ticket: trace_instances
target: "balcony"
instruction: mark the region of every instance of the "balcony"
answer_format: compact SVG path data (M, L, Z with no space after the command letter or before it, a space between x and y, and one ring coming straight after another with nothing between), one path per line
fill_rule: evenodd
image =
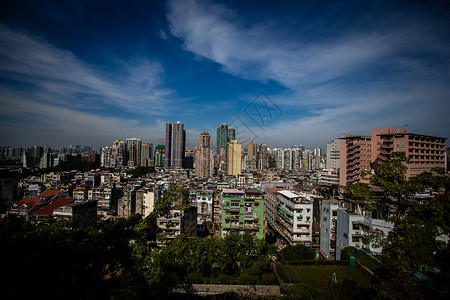
M352 233L352 238L360 238L364 236L364 232L360 230L354 230Z
M225 207L224 209L227 211L232 212L240 212L240 207Z
M260 225L258 224L244 224L243 228L246 230L253 230L258 231L260 229Z

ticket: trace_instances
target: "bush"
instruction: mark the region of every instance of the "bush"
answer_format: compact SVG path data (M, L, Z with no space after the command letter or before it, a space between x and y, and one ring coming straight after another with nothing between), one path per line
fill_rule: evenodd
M245 273L241 275L243 285L244 284L251 285L255 285L257 282L258 278L256 276Z
M352 254L355 250L355 248L353 247L348 247L344 248L341 252L341 259L342 261L346 261L348 262L350 258L353 254Z
M264 285L269 285L276 284L276 278L274 274L263 274L261 277L261 283Z
M219 274L218 274L217 278L217 282L220 284L229 284L230 280L230 276L226 274L221 273Z
M317 299L322 297L323 291L318 288L309 285L304 283L298 283L296 284L285 288L283 292L284 293L291 296L296 297L293 299Z
M297 266L302 265L347 265L348 263L348 259L347 261L343 260L338 261L332 260L293 260L291 261L285 261L284 264L287 265Z
M203 276L201 274L193 272L194 273L189 273L186 277L186 281L189 283L199 283L197 284L203 283Z
M302 244L298 244L300 245L284 247L281 251L281 256L282 260L286 261L297 260L309 260L314 259L315 255L311 249Z

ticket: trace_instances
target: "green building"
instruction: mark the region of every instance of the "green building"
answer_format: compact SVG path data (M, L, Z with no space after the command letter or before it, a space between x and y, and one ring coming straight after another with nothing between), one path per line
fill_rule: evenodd
M265 201L262 192L258 189L224 189L222 192L222 237L223 237L232 232L244 233L246 231L255 233L257 238L264 239L264 227L265 205Z
M164 165L165 147L165 145L157 145L155 149L155 167L163 167Z

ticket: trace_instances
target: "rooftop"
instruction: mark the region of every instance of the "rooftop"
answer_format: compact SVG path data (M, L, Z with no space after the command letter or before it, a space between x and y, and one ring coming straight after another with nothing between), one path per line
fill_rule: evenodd
M301 197L297 194L291 191L287 190L282 190L277 193L279 193L286 197L291 198L297 198Z

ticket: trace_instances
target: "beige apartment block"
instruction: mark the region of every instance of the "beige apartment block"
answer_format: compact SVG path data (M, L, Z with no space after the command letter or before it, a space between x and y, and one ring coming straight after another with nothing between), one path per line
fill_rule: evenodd
M238 175L240 174L242 170L241 161L242 145L236 140L230 140L232 141L226 143L226 159L227 175Z

